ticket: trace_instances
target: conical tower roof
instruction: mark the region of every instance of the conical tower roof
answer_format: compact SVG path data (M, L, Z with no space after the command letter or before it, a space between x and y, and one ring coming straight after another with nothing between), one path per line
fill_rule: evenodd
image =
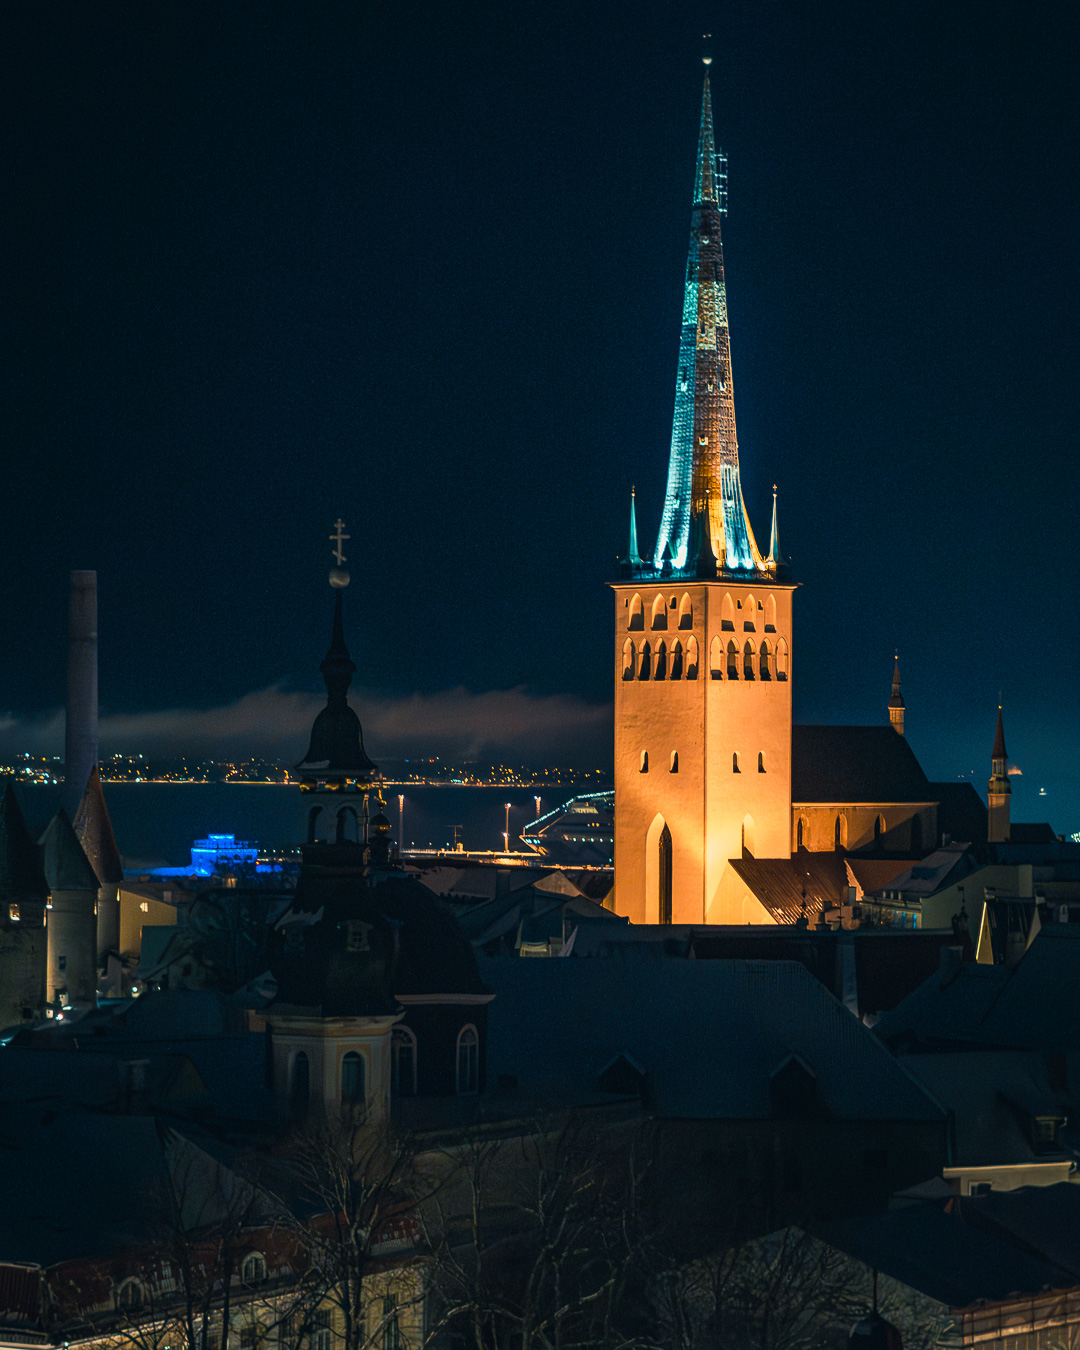
M897 651L894 662L894 669L891 694L888 707L892 709L904 709L905 705L901 691L901 682L899 668L898 653Z
M43 900L48 897L48 888L42 864L41 852L31 838L11 782L7 781L0 799L0 899L16 901L36 898Z
M992 753L992 759L1005 761L1007 758L1007 753L1004 736L1002 714L1000 706L998 710L994 743Z
M668 483L654 563L659 567L666 547L671 546L677 568L699 573L699 550L690 547L694 518L704 517L720 574L762 574L768 570L755 541L742 496L736 432L721 223L726 204L726 163L715 147L709 78L705 75L687 269Z
M98 767L94 765L73 823L74 832L82 849L101 885L118 884L123 881L122 862L104 795Z
M370 779L377 773L377 769L364 750L360 719L348 703L348 690L356 668L345 643L343 631L343 590L337 588L335 595L331 642L320 668L327 688L327 705L317 716L313 725L307 753L298 767L300 771L317 771L320 777L331 776Z
M51 891L88 891L96 894L99 884L97 877L78 839L65 811L61 808L51 820L40 840L43 865L47 883Z

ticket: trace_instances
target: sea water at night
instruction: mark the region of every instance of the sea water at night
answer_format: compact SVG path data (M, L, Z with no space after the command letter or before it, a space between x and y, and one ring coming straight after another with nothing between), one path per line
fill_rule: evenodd
M298 787L274 784L178 783L121 783L106 783L106 797L125 866L188 865L192 841L210 834L229 833L269 849L294 846L302 842L305 810ZM502 850L506 803L510 802L510 847L525 851L516 835L536 814L535 795L541 794L540 812L547 812L586 788L567 787L560 789L410 785L384 789L385 806L396 838L398 830L398 794L404 795L403 828L405 848L453 847L455 825L458 841L468 850ZM59 803L59 789L30 784L18 786L18 795L31 829L42 830Z

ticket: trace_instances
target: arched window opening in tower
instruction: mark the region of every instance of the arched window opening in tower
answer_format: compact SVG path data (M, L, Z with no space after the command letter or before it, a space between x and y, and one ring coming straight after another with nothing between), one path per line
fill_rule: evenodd
M669 678L672 680L677 680L682 678L683 670L683 649L680 641L676 640L672 647L670 657L670 667Z
M727 678L730 680L738 680L738 648L732 639L728 642L727 655Z
M739 757L738 752L733 752L732 759L732 772L737 774L741 772L739 762Z
M773 669L773 658L771 649L768 641L762 641L759 651L759 678L767 681L772 679Z
M479 1041L477 1032L474 1026L466 1025L458 1035L456 1050L456 1089L458 1094L472 1094L478 1090L478 1073Z
M725 594L723 599L721 612L722 616L721 627L722 631L734 631L735 625L734 620L735 614L733 602L730 594Z
M670 773L678 773L679 769L679 761L678 750L671 751L670 764Z
M797 823L796 838L796 848L801 850L808 848L809 834L809 821L804 817L800 817Z
M666 601L664 596L658 594L654 600L651 613L651 627L653 631L666 630L668 626Z
M766 773L765 757L763 752L759 752L757 757L758 761L758 773Z
M743 625L744 631L751 632L755 631L756 605L755 598L751 595L743 602Z
M875 844L879 844L886 833L886 822L884 816L879 814L875 820L874 829L874 840Z
M392 1093L397 1096L410 1096L416 1094L416 1066L417 1044L416 1038L411 1029L396 1025L392 1031Z
M838 814L834 823L834 847L839 850L846 846L846 820L842 814Z
M357 1052L351 1051L344 1055L341 1066L341 1081L340 1096L343 1105L361 1105L366 1099L366 1083L365 1062L363 1056Z
M754 666L755 650L753 644L748 640L744 648L743 675L744 680L753 680L755 677Z
M646 774L649 770L649 758L647 750L642 750L640 757L640 767L639 771Z
M641 680L649 680L651 672L651 649L647 640L642 645L639 659L638 678Z
M352 807L344 807L338 810L336 817L336 826L335 843L342 844L350 842L355 843L358 838L358 824L356 812Z
M693 611L691 602L688 593L683 593L679 606L679 614L678 625L680 630L688 630L693 628Z
M765 615L764 628L766 633L771 633L776 631L776 602L774 596L770 594L767 598L765 606Z
M657 647L656 656L654 678L657 680L662 680L666 678L667 670L667 651L665 642L661 640Z
M659 854L658 877L659 886L658 901L658 915L660 923L670 925L672 921L672 875L673 871L672 860L672 840L669 828L665 824L658 841Z
M696 637L691 636L687 643L686 654L686 680L696 680L698 676L698 664L699 660L698 645Z
M786 639L780 638L777 643L775 663L776 667L775 676L778 681L786 681L788 677L788 648Z
M629 637L624 641L623 650L622 679L629 680L633 679L635 667L635 658L636 654L633 641Z
M723 646L719 636L714 636L710 645L710 678L716 680L722 679L723 653Z
M628 629L632 631L644 629L644 610L641 595L636 593L631 597L628 625Z
M307 843L312 844L317 843L317 835L319 820L323 807L316 805L309 810L308 815Z

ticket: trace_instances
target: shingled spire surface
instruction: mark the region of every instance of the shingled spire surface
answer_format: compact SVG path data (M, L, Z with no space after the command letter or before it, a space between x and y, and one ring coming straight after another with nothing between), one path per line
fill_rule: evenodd
M97 765L91 770L86 788L72 824L75 834L101 885L116 885L123 881L122 862L105 799Z
M99 881L78 839L65 811L61 808L51 820L40 840L44 871L49 888L53 891L87 891L97 894Z
M692 524L699 517L704 524L720 574L755 575L769 570L756 545L742 496L737 445L721 225L726 206L726 163L715 147L709 79L706 74L703 96L670 456L667 488L654 562L658 569L669 545L677 569L700 573L701 548L691 549Z

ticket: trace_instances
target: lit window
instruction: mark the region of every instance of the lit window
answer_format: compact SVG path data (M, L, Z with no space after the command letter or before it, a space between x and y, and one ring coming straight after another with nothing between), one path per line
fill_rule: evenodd
M140 904L140 911L144 913L149 913L149 905L147 901L141 901Z
M17 922L21 919L19 904L11 903L8 908L9 920L13 922Z
M264 1282L267 1276L267 1270L265 1260L261 1253L252 1252L245 1257L242 1265L241 1276L243 1282L248 1285L254 1285Z
M383 1316L384 1320L383 1335L383 1350L399 1350L400 1340L400 1332L397 1311L397 1300L393 1294L387 1294L383 1301Z

